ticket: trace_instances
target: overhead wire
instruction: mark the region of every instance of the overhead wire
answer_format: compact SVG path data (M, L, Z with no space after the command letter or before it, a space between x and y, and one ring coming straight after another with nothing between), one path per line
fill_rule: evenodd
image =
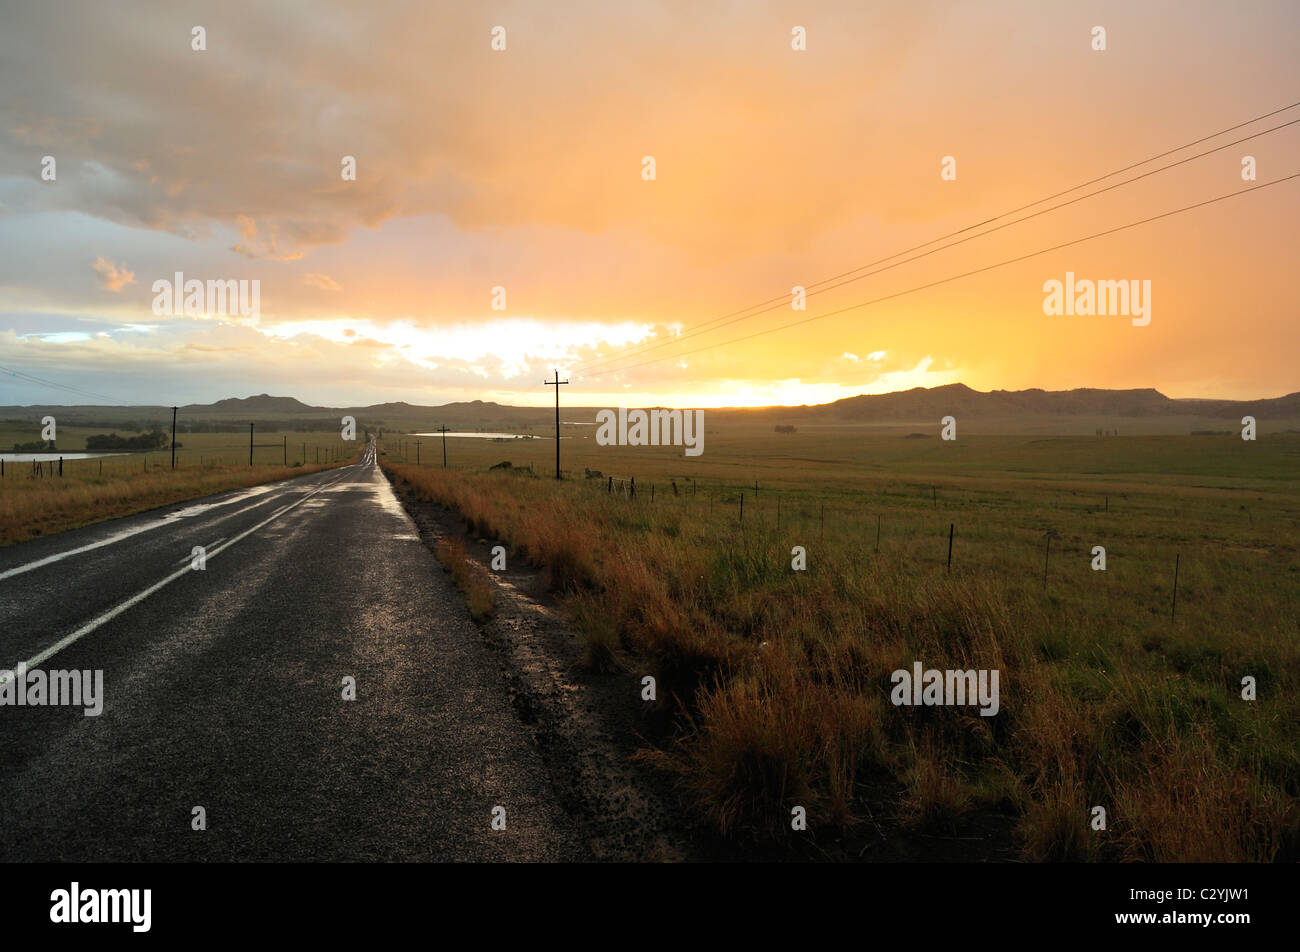
M1216 147L1121 182L1024 217L880 269L853 278L849 276L992 223L1009 216L1176 153L1299 106L1300 100L1104 174L997 215L887 256L807 285L807 296L836 288L907 263L965 242L1111 190L1241 143L1296 124L1300 118ZM789 294L784 294L717 317L691 328L684 334L663 340L644 342L619 354L600 357L575 366L570 372L586 374L618 372L619 368L598 369L668 346L676 345L787 304L792 300Z
M989 271L1068 247L1213 204L1299 178L1300 171L1290 175L1165 212L1011 258L986 266L946 277L907 289L812 316L740 337L703 346L683 353L666 355L637 363L621 369L625 371L666 360L673 360L718 347L741 342L845 313Z

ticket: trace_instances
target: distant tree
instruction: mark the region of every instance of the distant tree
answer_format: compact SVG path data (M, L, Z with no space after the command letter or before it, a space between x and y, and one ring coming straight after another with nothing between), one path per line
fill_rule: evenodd
M110 450L146 451L166 448L169 442L168 435L156 428L150 432L128 437L121 436L116 433L92 435L86 439L86 449L95 451Z

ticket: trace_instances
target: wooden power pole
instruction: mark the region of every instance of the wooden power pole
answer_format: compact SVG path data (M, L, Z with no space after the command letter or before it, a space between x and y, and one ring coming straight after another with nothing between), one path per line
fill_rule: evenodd
M556 386L555 435L556 445L556 479L561 480L560 457L560 431L559 408L559 386L563 385L567 385L569 381L560 381L558 377L558 370L555 370L555 381L544 381L544 385L551 385Z

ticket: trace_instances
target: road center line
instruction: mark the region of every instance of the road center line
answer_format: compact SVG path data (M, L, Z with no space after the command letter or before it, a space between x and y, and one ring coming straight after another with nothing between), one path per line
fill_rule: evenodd
M169 575L99 616L80 628L64 637L25 662L26 669L35 668L56 654L182 576L194 571L188 566ZM270 516L207 553L205 558L210 559L309 499L343 479L348 474L344 472L338 477L320 486L297 501L278 510ZM15 677L11 671L0 676L0 685Z
M117 533L99 541L62 552L0 572L0 581L80 554L107 546L145 532L175 524L179 521L173 513L155 522ZM246 513L266 504L271 498L265 498L251 505L219 517L215 522L220 522ZM213 508L239 502L238 498L224 502L211 504ZM275 484L267 489L273 493Z

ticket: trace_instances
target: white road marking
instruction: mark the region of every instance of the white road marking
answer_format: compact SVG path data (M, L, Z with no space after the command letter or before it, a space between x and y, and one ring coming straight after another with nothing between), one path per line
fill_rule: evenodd
M59 553L0 572L0 581L77 555L113 544L143 532L174 524L177 520L202 514L213 508L230 505L249 497L263 495L273 491L277 484L270 484L266 486L254 487L231 499L220 502L191 506L169 514L152 523L120 531L102 540ZM218 522L247 513L266 503L266 499L252 505L220 517Z
M206 546L203 546L205 557L208 550L215 547L225 540L225 537L221 537ZM176 561L183 564L191 563L193 559L192 550L191 553L183 556Z
M188 566L169 575L94 619L24 662L28 670L36 667L56 654L182 576L190 574L192 570ZM280 508L270 516L207 553L208 560L235 544L340 480L347 472L312 491L295 502ZM0 678L0 685L15 677L12 671L6 671Z

